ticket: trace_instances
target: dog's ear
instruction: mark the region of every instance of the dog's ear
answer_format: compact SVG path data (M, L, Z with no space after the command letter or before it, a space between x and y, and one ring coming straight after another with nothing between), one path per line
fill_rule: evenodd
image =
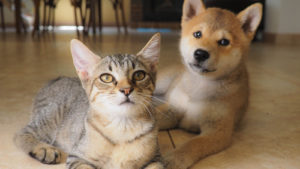
M205 11L206 8L205 7L202 1L203 0L185 0L183 5L183 9L182 22L188 21L189 20L195 16Z
M252 39L255 33L256 29L257 29L262 18L262 4L260 3L256 3L248 7L239 13L237 16L240 21L242 25L242 28L246 35L251 39Z

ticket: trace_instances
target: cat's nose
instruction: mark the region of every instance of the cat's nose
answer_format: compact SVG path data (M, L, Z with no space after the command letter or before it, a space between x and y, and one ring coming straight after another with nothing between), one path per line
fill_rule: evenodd
M132 92L134 89L135 88L129 87L127 88L121 88L120 91L122 93L126 96L128 97Z

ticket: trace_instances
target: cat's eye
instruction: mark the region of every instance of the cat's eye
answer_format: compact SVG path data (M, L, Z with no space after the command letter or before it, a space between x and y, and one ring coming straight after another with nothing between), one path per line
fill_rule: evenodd
M227 39L222 39L218 41L218 44L221 46L228 46L230 43L231 42Z
M106 73L101 75L100 76L100 80L105 83L110 83L114 81L114 77L111 75Z
M198 39L202 37L202 32L201 31L197 31L193 33L193 36Z
M143 80L146 76L146 73L144 71L140 70L141 71L136 71L133 75L133 80L135 81L139 81Z

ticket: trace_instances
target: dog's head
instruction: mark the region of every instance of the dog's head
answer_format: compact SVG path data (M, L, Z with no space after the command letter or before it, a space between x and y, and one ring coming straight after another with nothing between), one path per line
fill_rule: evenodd
M248 48L250 43L261 20L262 14L262 5L258 3L252 5L242 11L237 15L227 10L216 8L206 8L201 0L185 0L183 7L182 26L182 35L181 37L180 48L184 63L189 70L195 73L206 76L217 78L227 74L231 72L243 62L243 58Z

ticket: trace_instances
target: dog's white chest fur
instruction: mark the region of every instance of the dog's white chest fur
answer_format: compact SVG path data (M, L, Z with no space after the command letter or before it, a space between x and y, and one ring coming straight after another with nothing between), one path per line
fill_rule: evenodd
M167 99L170 104L181 113L182 117L180 124L179 123L180 127L193 131L198 132L200 129L200 122L206 115L206 110L210 108L209 98L216 94L219 84L209 80L198 77L200 76L195 77L192 73L186 72L180 79L177 84L173 89L169 91Z

